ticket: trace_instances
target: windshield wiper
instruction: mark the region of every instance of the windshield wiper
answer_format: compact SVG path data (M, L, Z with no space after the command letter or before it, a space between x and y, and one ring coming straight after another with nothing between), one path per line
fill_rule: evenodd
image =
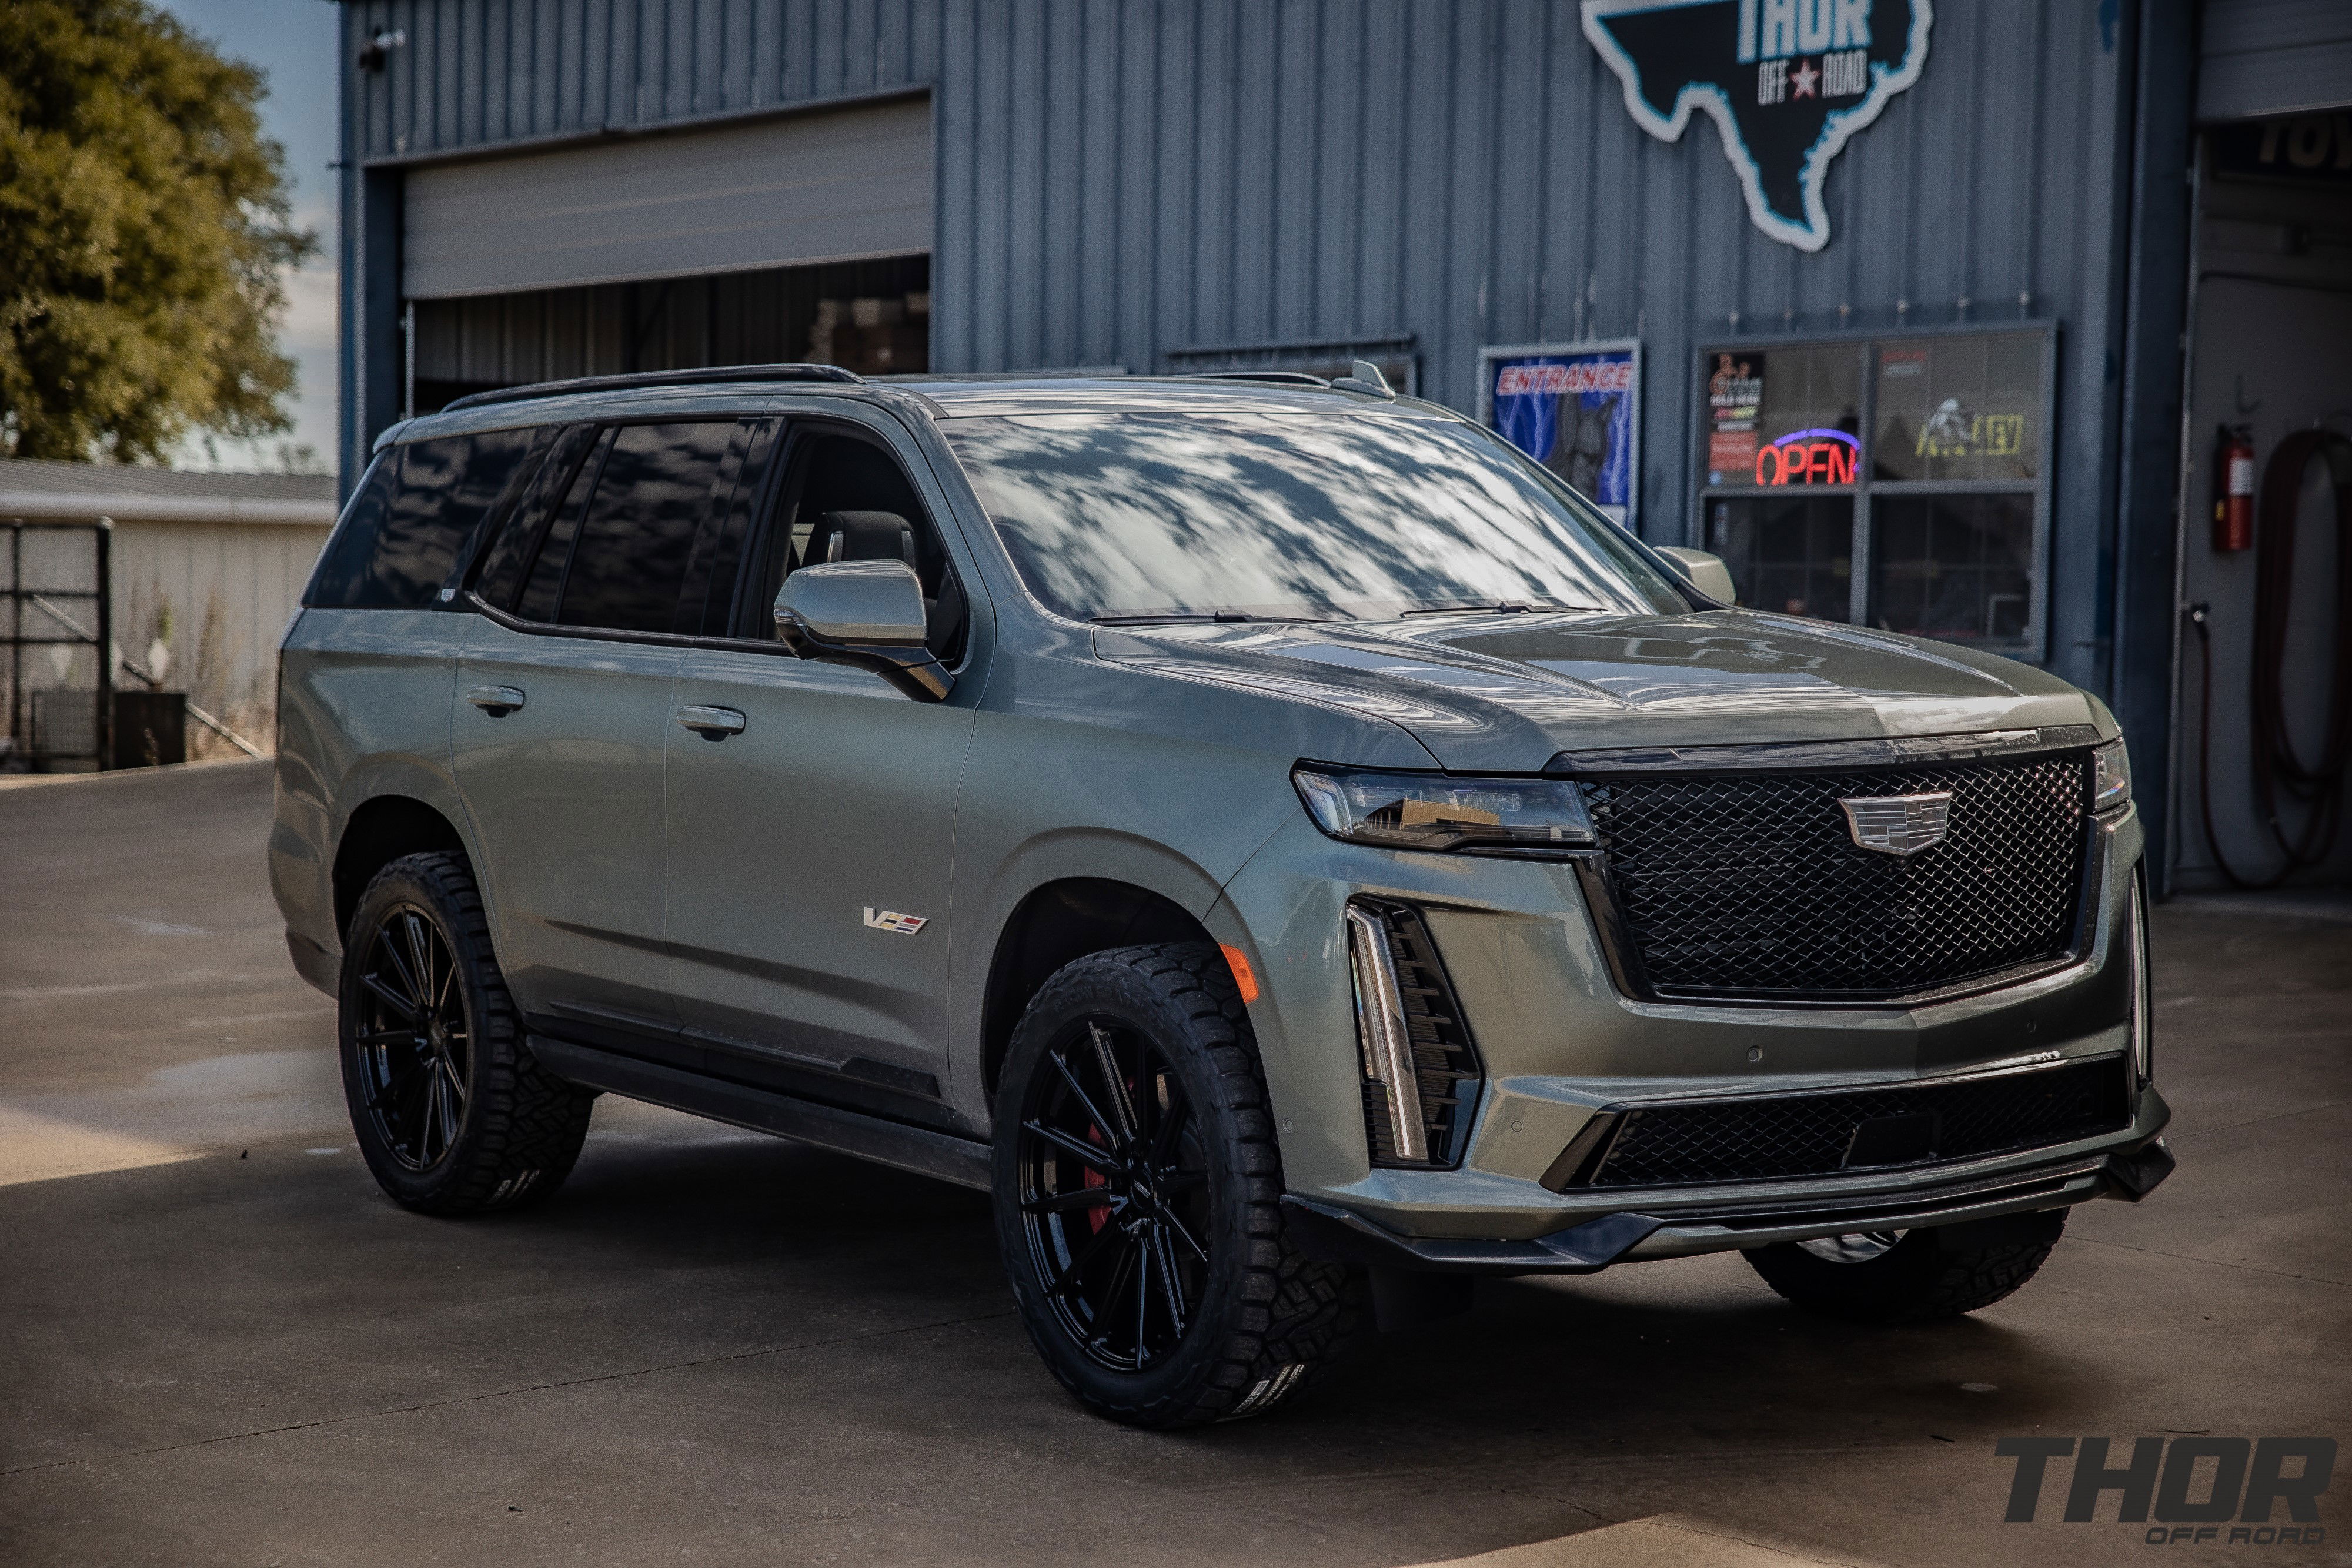
M1577 612L1597 612L1601 607L1552 602L1540 605L1525 601L1483 601L1418 608L1400 612L1399 618L1447 613L1525 613L1553 610Z
M1271 616L1233 612L1096 616L1089 618L1089 624L1109 626L1176 623L1252 623L1313 624L1328 623L1334 618Z

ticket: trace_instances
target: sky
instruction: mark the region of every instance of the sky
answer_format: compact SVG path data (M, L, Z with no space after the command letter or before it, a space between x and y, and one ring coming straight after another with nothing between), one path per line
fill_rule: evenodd
M330 162L337 158L338 6L330 0L162 0L162 7L224 54L245 61L266 72L268 92L261 108L266 132L283 146L296 224L315 232L323 252L318 258L288 277L289 307L280 325L280 350L299 363L299 387L287 407L296 425L290 436L251 442L191 437L173 456L174 465L195 468L280 470L279 441L313 448L317 463L332 470L337 427L336 235L339 193Z

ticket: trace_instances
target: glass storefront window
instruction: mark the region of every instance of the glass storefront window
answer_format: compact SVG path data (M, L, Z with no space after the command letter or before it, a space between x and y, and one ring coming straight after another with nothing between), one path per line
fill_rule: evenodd
M1879 480L2034 480L2040 467L2042 406L2039 340L1962 338L1877 345L1873 474Z
M2030 631L2035 498L2030 494L1881 496L1872 508L1871 623L1885 629L1950 642L2001 648L2021 643Z
M1745 605L1763 610L1862 623L2032 658L2041 654L2041 535L2045 512L2052 329L2037 327L1706 348L1697 356L1699 417L1695 480L1705 547L1726 559Z
M1778 494L1719 498L1710 502L1706 549L1724 559L1740 590L1741 601L1752 608L1842 622L1848 620L1852 585L1852 547L1854 502L1850 496Z
M1706 485L1725 488L1803 488L1853 485L1861 445L1863 345L1850 344L1713 354L1706 378Z

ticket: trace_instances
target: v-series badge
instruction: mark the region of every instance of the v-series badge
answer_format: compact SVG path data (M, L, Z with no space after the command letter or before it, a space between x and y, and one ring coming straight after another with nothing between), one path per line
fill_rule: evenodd
M885 910L879 911L867 905L863 910L863 920L866 926L909 936L917 934L928 922L928 918Z

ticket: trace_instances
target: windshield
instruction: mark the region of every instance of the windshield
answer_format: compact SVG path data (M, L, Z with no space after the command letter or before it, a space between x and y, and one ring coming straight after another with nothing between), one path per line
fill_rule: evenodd
M1612 525L1540 465L1477 427L1452 421L1333 413L1051 414L950 419L941 425L1030 592L1053 612L1076 621L1202 616L1381 619L1418 612L1517 608L1680 613L1689 605Z

